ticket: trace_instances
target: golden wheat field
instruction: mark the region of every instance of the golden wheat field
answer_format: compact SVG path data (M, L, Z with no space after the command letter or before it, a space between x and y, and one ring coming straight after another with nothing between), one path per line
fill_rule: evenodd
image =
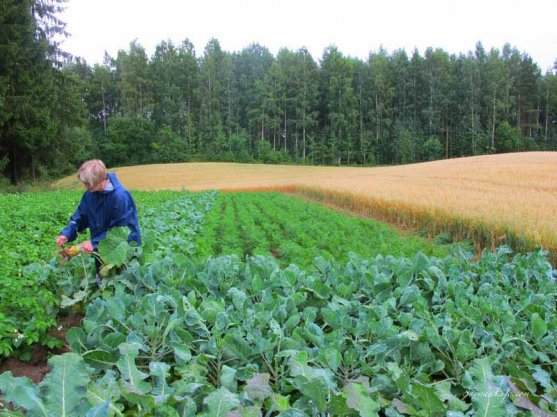
M396 223L402 223L435 232L446 231L458 236L475 238L482 234L489 237L478 238L484 244L515 243L520 249L538 243L557 253L557 152L529 152L461 158L400 166L371 168L296 166L226 163L200 163L162 164L114 168L123 184L134 190L185 189L196 191L213 189L234 190L281 189ZM56 183L58 187L69 188L80 187L74 177L68 177Z

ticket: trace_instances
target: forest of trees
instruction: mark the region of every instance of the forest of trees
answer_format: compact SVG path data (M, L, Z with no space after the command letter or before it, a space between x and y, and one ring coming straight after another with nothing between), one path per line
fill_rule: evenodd
M486 51L479 42L474 51L453 55L441 49L427 49L425 53L381 50L370 53L367 61L345 55L332 45L317 59L304 49L294 51L282 48L275 57L268 49L256 43L238 52L225 52L215 38L199 54L187 39L178 45L162 40L150 57L136 40L114 57L106 55L102 65L91 65L78 58L67 57L53 40L53 34L63 34L65 25L56 18L63 0L21 0L0 3L0 175L13 183L60 175L75 169L79 162L97 156L111 166L161 162L222 161L348 165L399 164L490 153L532 150L557 150L557 65L544 74L530 56L509 45Z

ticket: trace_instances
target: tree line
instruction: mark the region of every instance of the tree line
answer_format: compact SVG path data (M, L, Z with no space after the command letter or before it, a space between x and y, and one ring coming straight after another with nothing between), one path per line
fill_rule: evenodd
M52 33L63 33L64 25L55 17L63 0L25 0L0 6L1 25L0 48L0 169L12 182L67 172L84 159L100 157L110 166L161 162L222 161L348 165L399 164L500 152L557 149L557 65L544 74L530 56L507 44L500 49L485 50L480 42L468 53L450 54L441 49L428 48L423 55L416 50L409 54L403 49L389 53L382 49L370 53L366 60L347 56L332 45L316 60L306 49L295 50L281 49L275 56L265 47L255 43L238 52L223 51L217 39L210 40L200 55L188 39L177 45L169 41L160 41L151 57L136 40L114 57L106 55L103 64L90 65L82 59L67 57L52 40Z

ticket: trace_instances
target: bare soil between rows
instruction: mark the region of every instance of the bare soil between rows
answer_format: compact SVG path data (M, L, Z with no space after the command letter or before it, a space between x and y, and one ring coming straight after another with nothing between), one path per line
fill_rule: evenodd
M27 362L13 357L0 364L0 374L10 370L15 377L20 377L25 376L31 379L35 383L39 383L50 370L47 361L53 355L61 354L71 351L65 340L66 332L73 327L80 327L81 321L84 316L82 313L74 312L70 312L69 314L58 318L58 327L53 328L49 331L49 335L65 343L62 348L50 350L45 346L35 346L31 352L31 359Z

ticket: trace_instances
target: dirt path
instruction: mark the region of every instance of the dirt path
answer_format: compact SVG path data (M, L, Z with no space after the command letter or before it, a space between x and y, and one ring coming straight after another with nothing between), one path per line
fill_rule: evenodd
M53 337L64 342L64 346L59 349L50 350L44 346L37 346L32 349L30 360L26 362L12 357L0 364L0 374L6 371L10 371L14 376L18 377L25 376L31 379L35 383L39 383L50 370L47 363L48 359L52 355L60 354L71 351L66 343L65 338L66 333L71 327L80 327L83 314L73 312L67 315L59 317L58 322L58 327L50 330L49 334Z

